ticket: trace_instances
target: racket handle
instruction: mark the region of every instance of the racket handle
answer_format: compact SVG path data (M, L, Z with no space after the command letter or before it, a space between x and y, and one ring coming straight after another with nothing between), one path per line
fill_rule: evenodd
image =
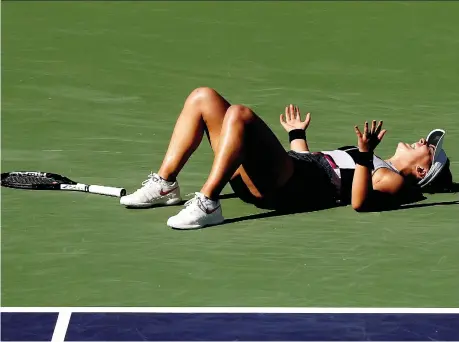
M109 196L118 197L122 197L122 196L126 195L126 190L123 188L110 187L106 186L94 185L89 185L88 192L91 193Z

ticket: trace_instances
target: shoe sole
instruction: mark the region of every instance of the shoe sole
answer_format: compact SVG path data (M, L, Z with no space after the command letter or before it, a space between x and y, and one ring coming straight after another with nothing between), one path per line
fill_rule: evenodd
M148 208L160 206L169 206L177 204L178 204L183 200L180 198L176 198L172 199L168 199L167 201L163 202L149 203L129 204L121 204L123 205L127 208Z
M218 225L224 222L224 219L217 221L208 223L203 225L181 225L180 227L178 226L173 226L167 225L171 228L175 230L187 230L198 229L216 225Z

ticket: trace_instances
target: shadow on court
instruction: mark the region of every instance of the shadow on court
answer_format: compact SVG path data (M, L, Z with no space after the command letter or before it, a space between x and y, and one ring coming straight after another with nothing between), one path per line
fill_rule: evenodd
M251 220L255 220L267 218L298 214L311 212L320 211L333 208L334 207L326 207L318 209L289 211L270 211L262 213L254 214L238 217L226 219L222 224L215 226L210 226L201 228L191 229L186 230L194 230L210 228L217 228L223 225ZM459 205L459 200L455 200L453 201L448 201L428 203L421 203L417 202L396 206L382 208L378 208L378 210L368 211L369 212L376 212L391 211L411 209L439 206ZM219 199L225 199L234 198L238 197L234 194L228 194L226 195L222 195ZM420 200L426 200L425 196L424 198ZM352 210L351 208L348 209Z
M255 220L273 217L277 217L297 214L320 211L337 207L338 206L323 206L325 207L298 210L282 211L273 210L266 212L255 214L226 219L222 224L215 226L201 227L203 228L187 229L188 230L197 230L211 228L217 228L220 226L244 221ZM427 199L425 196L421 196L410 199L406 199L405 203L403 204L381 207L374 210L370 210L367 212L379 212L403 210L439 206L459 205L459 200L448 201L427 203L418 203ZM222 200L235 198L239 198L234 192L229 194L224 194L220 195L219 199ZM183 200L176 205L184 205L188 200ZM127 209L152 209L150 208L139 208L127 207Z

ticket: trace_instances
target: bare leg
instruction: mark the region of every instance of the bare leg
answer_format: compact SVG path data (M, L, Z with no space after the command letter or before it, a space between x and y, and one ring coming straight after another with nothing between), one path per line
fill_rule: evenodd
M265 197L286 183L293 173L294 164L275 135L261 119L247 107L240 105L228 107L219 136L219 142L215 152L215 156L211 172L201 191L205 195L210 198L216 199L226 184L235 176L240 176L252 194L257 197Z
M240 178L252 195L260 198L281 186L289 179L293 172L293 164L283 147L274 134L264 122L247 107L238 105L232 106L220 95L214 90L210 88L197 88L188 96L177 122L166 154L158 174L163 178L169 180L174 180L189 158L199 145L205 132L207 133L215 156L211 172L201 192L211 198L216 198L230 179Z
M230 105L228 102L213 89L204 88L198 88L191 93L186 100L182 111L176 123L170 142L169 146L158 174L163 178L167 180L174 180L192 154L200 144L205 130L207 131L213 148L218 144L218 138L225 114Z

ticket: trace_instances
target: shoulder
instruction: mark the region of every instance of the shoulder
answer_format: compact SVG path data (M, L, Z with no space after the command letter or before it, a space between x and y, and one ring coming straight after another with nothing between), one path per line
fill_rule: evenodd
M386 193L394 194L400 191L404 187L405 180L403 176L393 171L386 168L380 168L373 174L372 179L373 188L378 191Z

